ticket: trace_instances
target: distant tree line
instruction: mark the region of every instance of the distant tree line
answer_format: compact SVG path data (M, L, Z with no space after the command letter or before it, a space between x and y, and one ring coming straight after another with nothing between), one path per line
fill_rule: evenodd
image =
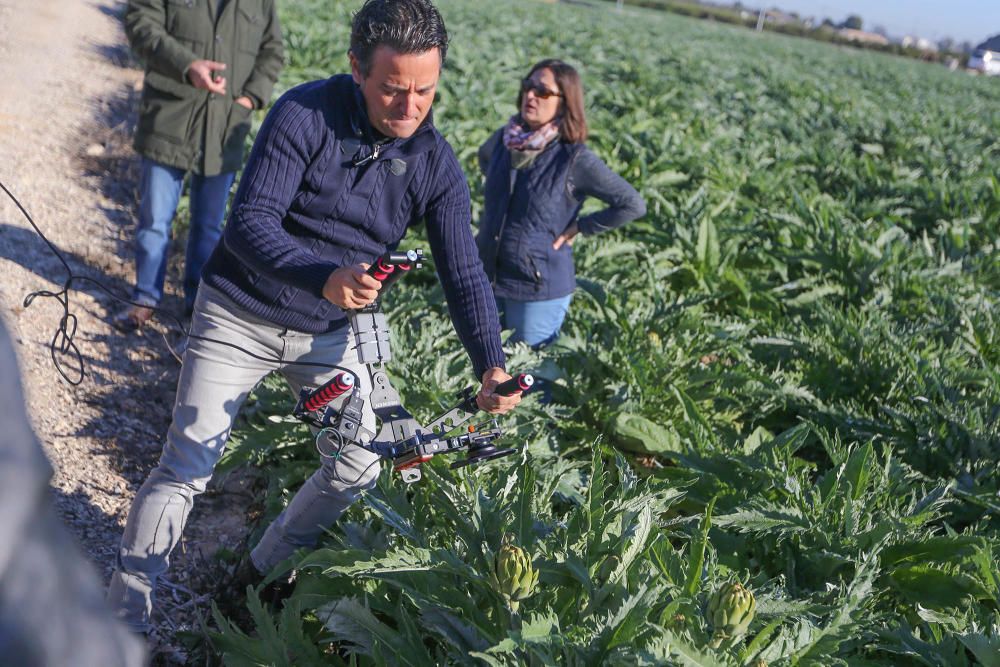
M765 21L762 28L769 31L852 47L877 51L929 61L945 63L956 58L961 66L966 64L971 45L965 44L962 49L951 40L943 40L937 44L939 51L928 51L896 43L882 44L856 41L845 38L838 33L839 28L861 30L863 26L863 17L852 14L839 24L828 18L816 26L809 26L800 20L781 23ZM758 10L745 8L738 2L733 5L704 4L695 0L624 0L625 4L667 11L695 18L710 20L753 28L758 25ZM877 27L874 32L885 36L885 30Z

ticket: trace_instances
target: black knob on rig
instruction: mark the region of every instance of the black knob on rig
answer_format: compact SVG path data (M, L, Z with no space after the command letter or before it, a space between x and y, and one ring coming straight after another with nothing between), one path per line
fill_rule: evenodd
M473 440L468 447L466 458L451 464L451 468L455 469L495 459L515 453L517 449L507 448L502 449L495 447L492 443L494 437L481 440ZM494 393L503 396L509 396L515 393L528 391L534 385L534 379L532 375L525 373L521 373L497 385L494 389ZM477 408L474 395L470 395L464 407L470 412L474 412ZM495 435L500 435L498 430Z
M466 458L452 463L450 467L454 469L480 463L512 454L517 451L512 448L501 449L491 444L502 434L494 421L494 428L487 431L475 432L475 427L470 427L470 443L468 447Z
M491 445L486 445L481 447L470 448L465 459L453 462L450 466L452 470L502 457L515 453L517 450L512 448L500 449Z

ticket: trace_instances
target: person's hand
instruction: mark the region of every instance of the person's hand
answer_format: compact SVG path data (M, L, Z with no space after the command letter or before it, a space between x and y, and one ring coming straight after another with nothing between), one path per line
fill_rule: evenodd
M377 298L382 283L365 272L369 264L341 267L332 272L328 278L323 288L323 296L328 300L341 308L349 310L361 308L370 304Z
M225 70L227 66L225 63L202 59L193 61L188 68L187 76L192 85L197 88L207 90L212 93L221 95L225 94L226 88L226 79L220 76L216 77L215 72Z
M246 109L253 110L254 106L252 100L246 95L238 97L233 101L238 104L246 108Z
M558 250L564 243L567 245L572 246L576 236L579 232L578 225L574 222L561 233L555 240L553 244L553 249Z
M522 392L518 391L509 396L500 396L493 391L497 385L511 378L504 370L496 367L486 370L482 377L482 386L476 398L477 405L483 410L492 414L505 414L517 406L521 399Z

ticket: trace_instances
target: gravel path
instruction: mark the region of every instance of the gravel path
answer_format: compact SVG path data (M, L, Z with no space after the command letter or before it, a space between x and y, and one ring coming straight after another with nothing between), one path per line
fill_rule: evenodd
M109 0L0 0L0 181L15 194L75 273L97 279L123 296L132 282L132 250L137 159L130 144L142 74L130 57L119 19L124 3ZM63 307L53 298L39 298L25 308L24 297L35 290L59 291L67 275L61 263L11 202L0 191L0 314L16 342L29 413L56 471L52 483L58 509L103 578L108 579L130 501L157 458L168 423L179 367L165 344L174 334L159 324L126 337L109 326L108 318L119 306L91 283L79 282L69 296L71 313L78 318L74 341L83 356L85 375L78 387L62 380L50 356L49 342L59 326ZM211 490L197 506L181 547L174 557L158 617L157 664L184 661L174 639L174 631L190 627L223 574L222 566L211 557L220 546L238 548L244 533L247 479L236 479L224 490ZM180 312L177 271L173 268L166 309ZM70 376L75 375L73 358L61 355Z

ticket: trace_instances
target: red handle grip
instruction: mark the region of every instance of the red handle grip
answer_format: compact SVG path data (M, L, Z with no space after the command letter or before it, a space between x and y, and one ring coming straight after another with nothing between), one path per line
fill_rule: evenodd
M371 276L380 281L385 281L387 277L393 273L396 268L395 264L394 264L389 261L387 256L377 258L374 263L368 268L367 273Z
M303 403L306 410L315 411L324 407L333 400L351 389L354 384L354 376L346 372L342 372L309 394Z

